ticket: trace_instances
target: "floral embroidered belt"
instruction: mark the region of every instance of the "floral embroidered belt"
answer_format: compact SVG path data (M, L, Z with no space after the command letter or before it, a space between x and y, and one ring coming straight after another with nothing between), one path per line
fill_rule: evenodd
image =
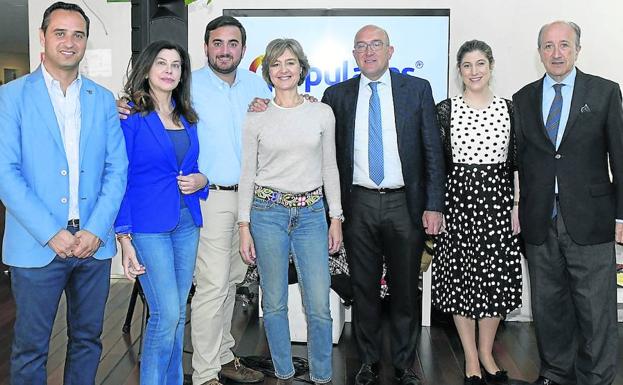
M311 191L300 193L291 193L281 192L268 187L265 187L256 185L254 194L257 198L271 202L274 202L289 208L310 206L322 199L323 195L322 187L318 187L317 189Z

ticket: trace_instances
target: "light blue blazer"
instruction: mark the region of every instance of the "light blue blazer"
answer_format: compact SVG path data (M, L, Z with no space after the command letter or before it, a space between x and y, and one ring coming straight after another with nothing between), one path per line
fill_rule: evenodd
M41 267L50 263L56 255L47 243L58 231L67 227L69 187L68 165L60 131L41 68L34 72L0 87L0 198L6 207L6 224L3 245L3 263L18 267ZM80 94L81 109L79 202L80 227L98 236L103 243L94 256L98 259L112 258L117 253L113 225L125 191L127 174L127 160L125 145L112 93L83 76Z

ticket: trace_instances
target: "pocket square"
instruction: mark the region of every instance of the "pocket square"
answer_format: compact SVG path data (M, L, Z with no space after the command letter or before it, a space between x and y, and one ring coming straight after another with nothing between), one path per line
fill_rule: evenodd
M586 104L584 104L580 109L580 113L584 113L591 112L591 111L588 105Z

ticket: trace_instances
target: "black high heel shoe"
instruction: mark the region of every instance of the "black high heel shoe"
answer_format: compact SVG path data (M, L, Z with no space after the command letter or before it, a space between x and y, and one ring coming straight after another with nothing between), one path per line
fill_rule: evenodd
M507 374L507 371L503 370L499 370L494 374L489 373L482 365L481 368L481 373L483 374L483 378L488 385L507 385L509 382L509 378Z
M483 378L475 375L474 375L470 377L465 376L464 379L464 385L487 385L487 384Z
M473 375L469 377L465 374L466 372L466 363L464 360L464 385L487 385L487 384L483 378L476 375Z

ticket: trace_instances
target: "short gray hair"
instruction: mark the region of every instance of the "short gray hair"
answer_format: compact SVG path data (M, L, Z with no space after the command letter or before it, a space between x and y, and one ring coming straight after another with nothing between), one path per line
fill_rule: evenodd
M570 27L574 31L575 35L575 41L576 49L579 49L581 46L580 42L581 32L581 28L575 22L569 21L559 20L546 24L541 27L539 31L537 45L538 49L540 49L542 44L541 40L544 32L547 28L555 24L564 24Z
M301 45L297 40L289 38L273 39L267 46L262 62L262 75L265 81L272 87L274 87L274 85L270 79L269 69L271 64L277 60L286 50L290 50L297 59L301 67L301 75L297 85L302 85L309 71L310 65Z

